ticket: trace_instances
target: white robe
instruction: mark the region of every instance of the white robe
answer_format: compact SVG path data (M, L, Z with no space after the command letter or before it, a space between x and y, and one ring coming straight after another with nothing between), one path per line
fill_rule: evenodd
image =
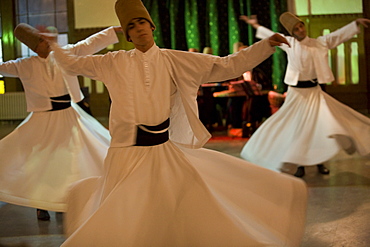
M53 52L51 52L46 59L37 56L33 56L28 58L21 58L0 63L0 73L5 77L17 77L21 80L26 96L27 112L46 111L52 109L50 97L60 96L69 93L75 103L82 100L83 96L81 92L77 77L66 74L56 65ZM79 42L74 45L70 44L63 47L64 49L69 50L72 54L81 55L86 55L95 53L103 49L110 44L117 43L118 39L112 26L100 32L89 37L85 40Z
M323 91L318 86L313 88L303 88L289 87L286 99L281 108L261 125L248 141L241 151L241 157L251 162L270 169L278 171L293 172L296 166L310 166L324 163L336 155L343 149L350 155L357 151L361 155L366 155L370 154L370 119L338 101Z
M77 182L71 191L66 218L66 233L69 237L62 246L240 246L299 246L304 231L307 194L304 182L293 177L264 169L237 158L218 152L200 148L208 139L209 135L197 117L196 96L200 84L204 82L219 81L235 77L252 68L269 56L274 51L265 40L237 54L224 58L201 54L159 49L156 45L145 53L135 50L129 52L121 51L101 56L77 57L65 56L59 48L54 46L56 57L68 72L101 79L106 85L112 97L112 106L110 120L110 130L112 134L112 143L105 161L105 175ZM146 147L140 146L132 146L131 130L136 128L136 124L155 125L170 117L170 140L160 145Z
M329 160L342 149L351 154L357 151L361 155L368 155L370 151L370 119L334 99L329 95L321 90L319 86L308 88L299 88L289 86L287 96L283 105L278 111L261 125L248 141L241 151L241 157L256 164L273 170L290 172L298 166L310 166L320 164ZM288 85L296 85L299 80L315 79L306 77L301 71L306 71L305 63L310 64L311 61L302 61L302 54L313 59L313 64L310 68L315 71L307 71L311 75L316 75L320 83L330 82L334 78L328 64L327 56L329 48L333 48L352 37L359 30L353 22L330 34L314 39L306 37L301 43L292 37L288 39L293 48L281 47L288 55L288 63L285 81ZM261 27L258 32L261 38L270 33L265 28Z
M66 195L70 184L80 179L102 174L102 166L111 139L108 130L95 119L85 112L76 104L66 109L55 111L46 111L52 109L49 97L60 96L69 93L75 101L82 99L77 78L65 74L56 64L51 53L46 60L38 56L0 63L0 73L6 76L19 77L23 84L25 91L28 111L34 111L12 132L0 141L0 200L8 203L54 211L66 211ZM110 44L116 43L118 39L113 28L111 27L76 44L64 48L81 55L95 53Z
M354 20L345 26L333 32L326 35L320 36L317 39L306 36L302 41L299 41L293 37L287 35L286 38L291 46L289 47L285 44L279 47L287 53L288 63L284 80L287 85L297 85L297 81L305 81L311 79L317 78L320 84L331 82L335 79L328 62L328 51L334 48L353 37L355 35L361 31ZM275 33L261 25L257 30L256 37L263 39L270 36ZM310 69L314 71L307 71L307 64L311 64L305 57L312 59L312 65ZM313 78L307 78L307 74L317 76Z

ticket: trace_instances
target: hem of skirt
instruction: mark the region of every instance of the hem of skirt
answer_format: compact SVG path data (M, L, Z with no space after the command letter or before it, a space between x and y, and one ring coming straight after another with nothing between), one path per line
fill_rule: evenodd
M314 161L310 162L303 162L291 161L283 160L281 163L280 168L285 164L293 164L299 166L313 166L324 163L330 160L338 154L342 150L341 146L337 151L332 154L329 155L324 158L318 159Z
M307 216L307 210L308 192L306 184L303 180L297 178L296 180L299 180L299 184L295 183L295 186L292 186L293 189L292 194L297 196L291 199L290 211L293 212L297 211L297 209L304 209L304 213L300 214L298 213L295 215L300 216L299 218L295 217L290 219L290 225L292 226L286 234L293 237L286 241L287 246L300 246L304 235Z
M11 195L6 194L2 192L0 192L0 201L11 204L13 204L21 206L35 208L40 209L57 212L66 212L67 207L66 203L54 203L48 202L29 199L19 197Z

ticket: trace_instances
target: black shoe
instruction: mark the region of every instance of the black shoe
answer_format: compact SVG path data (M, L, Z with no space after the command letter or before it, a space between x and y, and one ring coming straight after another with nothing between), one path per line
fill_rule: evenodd
M49 211L38 209L37 210L37 216L38 220L46 221L50 220L50 216L48 212Z
M331 171L322 164L318 165L317 166L319 173L324 174L329 174L330 172Z
M305 174L305 168L303 166L299 166L297 169L296 174L295 172L294 176L299 177L303 177Z

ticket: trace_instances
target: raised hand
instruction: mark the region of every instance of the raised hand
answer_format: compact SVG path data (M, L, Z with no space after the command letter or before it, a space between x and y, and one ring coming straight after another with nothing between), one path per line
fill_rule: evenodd
M40 37L48 43L50 44L53 43L57 42L57 36L54 34L47 33L43 32L44 33L39 33Z
M255 29L256 28L259 26L258 20L256 15L251 15L250 17L243 15L242 15L238 18L241 20L242 20L248 24L252 25Z
M358 18L357 20L356 18L356 23L357 25L361 25L365 27L366 28L368 28L370 25L370 19L362 18Z

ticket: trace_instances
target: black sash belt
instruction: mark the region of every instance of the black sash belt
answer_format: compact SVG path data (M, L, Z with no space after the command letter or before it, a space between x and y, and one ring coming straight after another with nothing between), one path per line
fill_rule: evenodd
M69 94L66 94L66 95L54 97L50 97L52 106L52 109L48 111L55 111L65 109L71 107L71 98ZM55 102L57 101L65 101L67 102ZM54 101L55 99L56 101Z
M291 87L306 88L315 87L319 84L318 83L317 79L313 79L312 81L298 81L297 85Z
M154 133L148 132L137 126L137 130L136 143L134 146L153 146L161 144L166 142L169 138L168 130L167 130L162 133ZM168 118L167 120L160 124L155 126L152 126L140 125L144 128L150 131L154 131L155 132L164 130L168 128L169 126L170 121Z

